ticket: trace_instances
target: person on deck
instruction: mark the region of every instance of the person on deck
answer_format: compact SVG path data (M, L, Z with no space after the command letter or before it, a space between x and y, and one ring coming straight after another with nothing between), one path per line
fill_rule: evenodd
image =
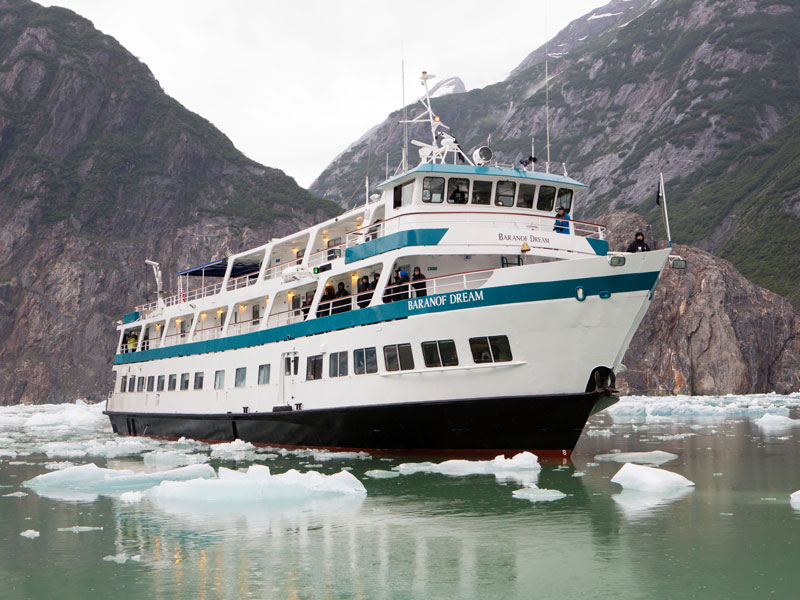
M344 282L340 282L335 296L338 300L333 303L333 313L339 313L351 310L350 299L349 301L350 293L346 288Z
M564 206L559 206L557 209L556 221L555 219L553 230L558 233L570 234L570 226L569 221L571 220L571 216L565 212Z
M634 241L628 246L626 251L630 253L641 252L647 252L651 250L644 240L644 236L642 232L636 232Z
M359 280L358 289L359 294L357 298L357 303L360 308L366 307L370 302L373 295L372 288L368 276L365 275Z
M396 290L394 300L407 300L410 295L410 285L409 287L410 278L408 274L405 270L399 270L399 278L397 282L400 286Z
M331 302L335 297L335 292L332 286L328 285L325 288L323 296L320 299L319 306L317 312L317 317L322 317L327 316L331 314Z
M421 273L421 269L418 266L414 268L412 276L412 281L417 282L412 284L415 291L415 297L422 297L427 296L427 286L425 282L426 277Z

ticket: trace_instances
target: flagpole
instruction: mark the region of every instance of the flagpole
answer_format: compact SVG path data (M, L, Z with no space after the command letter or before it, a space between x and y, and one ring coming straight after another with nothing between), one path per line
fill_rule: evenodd
M663 177L663 173L660 173L659 180L659 195L663 200L663 210L665 227L668 240L669 247L672 247L671 233L670 231L666 198Z

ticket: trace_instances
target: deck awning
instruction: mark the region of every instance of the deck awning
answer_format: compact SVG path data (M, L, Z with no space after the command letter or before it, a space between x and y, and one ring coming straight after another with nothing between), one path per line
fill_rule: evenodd
M224 277L227 269L228 262L228 258L223 258L179 271L178 275L213 277ZM260 263L242 262L235 261L232 266L231 277L233 278L259 272L260 268Z

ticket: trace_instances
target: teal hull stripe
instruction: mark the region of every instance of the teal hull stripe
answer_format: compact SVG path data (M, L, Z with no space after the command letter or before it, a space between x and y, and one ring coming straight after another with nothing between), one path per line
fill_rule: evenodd
M347 264L397 249L412 246L437 246L448 230L449 229L422 229L402 231L384 236L353 247L347 248L345 252L345 264Z
M586 297L618 293L651 290L658 281L658 271L643 273L607 276L547 282L519 284L433 295L355 310L260 331L223 338L116 355L113 363L118 365L252 347L274 342L314 335L421 314L490 306L576 297L576 288L582 287Z
M609 246L608 241L592 238L585 238L592 248L597 255L606 256L608 253Z

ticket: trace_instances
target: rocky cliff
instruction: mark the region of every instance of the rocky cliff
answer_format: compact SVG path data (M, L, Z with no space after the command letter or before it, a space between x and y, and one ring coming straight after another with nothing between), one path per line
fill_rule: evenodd
M254 163L237 151L228 139L204 119L188 111L165 94L149 70L111 37L99 33L88 21L65 9L43 7L25 0L0 0L0 289L0 404L22 401L44 402L102 397L111 385L110 360L114 353L116 320L134 304L153 296L153 284L143 262L146 257L162 262L168 289L173 288L169 273L293 231L340 211L336 205L316 198L280 171Z
M590 192L580 199L580 216L589 218L610 210L632 210L657 221L652 205L657 174L663 170L669 194L674 237L678 242L695 244L729 260L751 280L791 299L800 308L800 153L800 56L796 38L800 27L800 4L786 0L614 0L569 25L548 43L552 171L561 173L564 162L571 176L590 185ZM539 159L545 159L544 47L526 57L506 80L490 86L435 100L434 107L464 147L470 149L489 140L500 161L513 163L529 154L533 135ZM346 205L367 174L376 182L382 179L385 149L389 149L392 165L400 162L401 130L397 125L401 113L397 110L328 166L311 187L311 191ZM412 129L411 136L426 139L423 129Z
M624 358L627 369L618 379L618 386L624 393L647 394L690 394L751 393L769 391L787 393L800 390L800 319L789 301L748 281L729 262L696 248L676 245L673 251L687 260L687 268L683 270L666 269L658 285L651 305ZM642 231L651 246L664 247L665 241L654 241L652 229L639 215L627 212L616 212L600 216L598 221L610 229L609 243L612 250L623 251L637 231Z

